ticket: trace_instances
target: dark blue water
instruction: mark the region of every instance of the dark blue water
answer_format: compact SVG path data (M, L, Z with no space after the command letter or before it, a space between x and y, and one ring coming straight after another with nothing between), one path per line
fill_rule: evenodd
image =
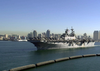
M31 64L35 64L39 62L50 60L58 59L59 58L72 56L77 55L92 54L100 53L100 46L91 47L87 48L77 48L73 49L75 48L65 49L58 49L42 50L37 50L35 46L32 44L28 42L18 42L4 41L0 41L0 71L6 70L10 70L9 69L17 67L26 65ZM100 70L100 62L99 64L100 60L100 57L95 56L97 57L92 57L82 58L70 60L56 63L44 66L38 67L33 69L25 70L28 71L41 71L39 70L44 71L59 71L63 70L68 71L96 71ZM98 43L97 41L96 45L100 45L99 41Z

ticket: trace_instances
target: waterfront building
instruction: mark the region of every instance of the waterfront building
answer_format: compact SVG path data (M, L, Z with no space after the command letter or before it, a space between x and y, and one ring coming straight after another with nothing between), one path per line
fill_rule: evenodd
M94 31L93 36L93 38L96 42L98 39L98 31Z
M46 37L46 33L45 32L41 34L43 36L41 37Z
M18 34L17 39L20 39L20 35L19 36Z
M12 36L13 35L8 35L9 40Z
M83 37L85 36L81 36L81 39L85 38Z
M50 30L47 30L46 35L47 38L51 37L50 36Z
M55 36L55 34L53 33L51 35L53 39Z
M8 35L6 34L3 36L6 38L8 38Z
M87 39L87 34L85 32L83 35L84 40L85 39Z
M21 39L25 39L25 36L21 36Z
M98 31L98 40L100 40L100 31Z
M37 31L35 29L33 32L33 37L37 37Z
M86 32L85 34L84 32L84 36L87 36Z
M3 40L3 38L4 37L0 36L0 40Z
M43 36L40 34L38 34L38 37L41 38Z
M55 34L55 38L59 38L59 35L57 34Z
M28 35L28 38L32 38L33 36L31 31Z

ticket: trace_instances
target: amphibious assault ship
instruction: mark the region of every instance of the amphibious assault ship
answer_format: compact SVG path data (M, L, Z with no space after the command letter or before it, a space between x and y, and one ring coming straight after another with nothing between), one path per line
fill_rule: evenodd
M37 49L41 50L39 49L50 49L63 48L72 48L85 47L89 47L94 46L95 42L91 39L90 38L86 38L80 39L76 38L75 34L72 28L71 31L72 31L69 35L68 32L70 30L66 29L64 34L61 35L59 40L58 40L55 38L42 38L44 37L40 38L29 38L29 40L28 41L34 44L37 48Z

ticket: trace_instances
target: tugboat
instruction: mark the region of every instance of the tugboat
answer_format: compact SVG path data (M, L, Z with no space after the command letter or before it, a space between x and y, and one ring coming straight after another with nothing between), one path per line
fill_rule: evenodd
M86 38L81 39L77 39L72 28L71 31L72 31L69 35L68 32L70 30L66 29L64 34L61 35L59 40L58 40L55 38L29 38L29 40L28 41L32 43L36 46L38 50L45 49L54 49L58 48L56 49L61 48L72 48L85 47L90 47L94 46L95 43L92 39L88 38L84 39Z

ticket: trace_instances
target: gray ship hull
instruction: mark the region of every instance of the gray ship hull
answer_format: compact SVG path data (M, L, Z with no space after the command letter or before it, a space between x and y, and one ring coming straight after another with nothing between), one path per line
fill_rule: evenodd
M30 42L32 43L36 46L38 50L45 49L53 49L58 48L60 47L56 44L50 44L42 42Z
M56 42L58 43L46 42L30 42L32 43L36 46L38 50L45 49L54 49L67 48L73 48L86 47L90 47L94 46L95 42L90 42L87 44L88 43L81 44L83 45L78 45L74 43L71 45L70 45L67 43L60 43Z

